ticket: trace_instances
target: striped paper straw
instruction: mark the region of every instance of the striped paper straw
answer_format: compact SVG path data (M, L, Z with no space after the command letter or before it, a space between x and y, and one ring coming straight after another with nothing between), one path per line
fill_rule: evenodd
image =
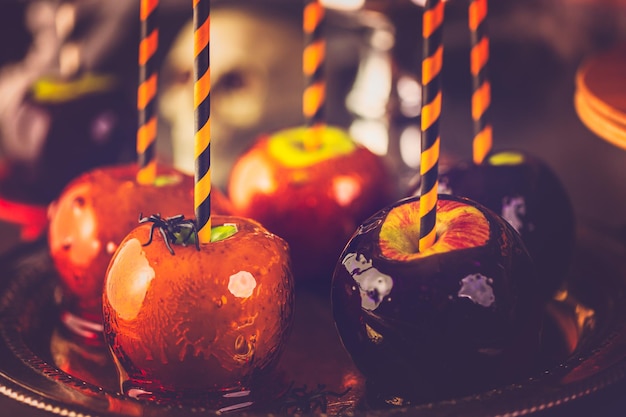
M159 36L157 21L157 12L159 0L141 0L140 7L141 35L138 58L139 70L139 82L137 98L138 115L139 115L136 147L138 162L138 170L136 176L137 182L141 184L153 184L156 178L156 147L157 125L157 102L158 67L157 56Z
M420 171L421 175L420 220L419 252L427 249L436 241L436 214L438 179L438 165L440 144L439 127L442 97L441 86L441 72L443 60L442 28L444 17L444 3L440 0L427 0L423 15L423 31L422 92L421 127L422 134L421 145L421 162Z
M304 144L306 150L317 149L321 144L321 137L324 126L324 111L326 91L326 83L324 71L324 65L326 54L326 43L323 34L323 29L325 18L325 10L318 0L305 0L305 4L303 16L303 29L305 37L305 44L303 54L303 71L306 83L303 95L303 113L307 127Z
M486 21L488 10L487 0L471 0L469 6L469 16L468 23L470 31L471 45L470 65L471 69L473 91L471 109L474 126L473 155L474 163L480 164L491 150L492 146L492 129L489 118L489 112L491 96L490 83L488 78L487 69L489 58L489 39L487 34Z
M210 61L209 52L210 30L210 0L193 0L194 53L194 89L195 153L195 173L194 202L196 222L198 230L199 243L206 243L210 242L211 231L210 204L211 182L210 167Z

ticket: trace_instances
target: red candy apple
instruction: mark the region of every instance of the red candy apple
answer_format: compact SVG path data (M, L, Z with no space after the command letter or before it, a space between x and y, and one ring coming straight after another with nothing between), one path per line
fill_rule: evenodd
M511 226L490 210L470 200L441 195L437 205L436 242L425 251L418 252L419 228L419 197L402 200L370 217L355 233L342 253L335 270L332 285L332 308L335 322L343 343L375 394L387 400L393 397L404 403L427 401L474 393L500 383L510 382L530 372L539 349L542 307L536 294L539 285L532 261L519 236Z
M105 273L111 257L124 236L136 226L141 213L158 212L165 217L180 213L193 216L193 177L181 173L171 168L159 166L157 179L154 185L140 185L136 180L136 164L129 164L94 169L79 176L69 183L57 200L49 206L50 223L48 237L50 253L61 280L65 307L73 314L64 314L66 324L80 333L82 327L86 336L96 336L98 325L101 321L101 310L102 288ZM214 206L213 211L220 213L228 209L228 203L225 197L212 192ZM87 321L98 323L94 326Z
M304 145L306 129L302 127L284 130L259 139L251 149L241 156L232 169L228 190L235 214L256 219L271 231L285 239L291 247L296 279L318 284L327 283L336 259L344 244L358 224L375 212L391 202L394 197L394 188L391 177L383 160L355 142L342 130L327 126L322 135L321 147L307 151Z
M573 209L566 191L556 175L546 164L537 158L519 151L500 151L489 154L482 164L477 165L469 161L457 165L440 176L440 192L466 197L479 202L499 214L519 232L529 252L533 258L542 283L542 293L547 297L551 297L565 280L570 265L575 239L575 225Z
M271 369L280 353L291 326L294 301L288 246L282 239L270 233L255 221L231 216L212 216L212 241L196 248L188 228L175 221L164 224L153 216L154 224L147 222L132 230L122 242L112 259L105 278L103 301L105 337L116 359L122 378L123 391L129 395L141 395L159 399L172 397L183 398L207 393L245 388L256 377ZM172 254L158 229L161 225L172 231ZM178 245L185 240L190 240L186 246Z

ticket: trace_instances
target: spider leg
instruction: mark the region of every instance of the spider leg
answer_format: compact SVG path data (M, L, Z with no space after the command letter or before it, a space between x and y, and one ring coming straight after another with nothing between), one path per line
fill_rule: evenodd
M200 251L199 239L197 227L195 222L193 222L192 225L192 230L195 241L195 246L198 252L199 251Z
M148 245L152 242L153 238L153 234L154 230L157 225L154 222L152 226L151 226L148 238L148 241L142 244L142 246L146 246Z
M182 220L184 219L184 215L183 214L179 214L171 217L167 217L165 220L166 222Z
M170 238L164 229L165 228L159 227L159 231L161 234L164 240L166 246L171 255L174 255L175 253L170 244Z
M189 233L186 233L185 237L182 243L185 247L188 244L192 237L194 237L194 242L197 250L200 250L199 246L197 233L196 229L195 222L191 221L187 221L180 224L179 227L182 233L182 229L186 229Z

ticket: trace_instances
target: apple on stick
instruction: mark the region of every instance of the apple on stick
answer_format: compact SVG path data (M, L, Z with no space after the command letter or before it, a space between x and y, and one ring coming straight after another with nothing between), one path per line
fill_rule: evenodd
M235 397L248 394L254 379L269 372L277 360L291 327L294 304L293 282L288 244L255 221L240 217L211 215L211 172L209 31L210 19L210 0L200 0L193 3L194 45L195 171L193 189L194 219L185 219L184 215L163 217L153 212L125 237L115 253L107 269L102 298L105 339L115 358L122 384L122 392L126 395L160 400L199 399L205 403L213 393L221 397L233 391Z
M288 245L280 238L270 233L255 221L232 216L212 216L212 242L198 244L194 221L178 217L172 221L152 215L150 221L139 225L126 236L111 260L104 284L103 304L105 337L116 359L124 393L158 399L201 396L207 393L242 389L249 386L252 380L270 370L278 358L291 328L294 300ZM164 228L169 241L158 231Z
M376 213L358 228L341 254L333 275L332 288L332 312L342 342L374 392L388 400L393 397L401 398L404 403L430 401L474 393L529 374L539 349L543 305L538 298L539 283L532 260L517 232L499 216L478 203L454 196L440 195L437 203L436 242L426 250L418 252L420 197L415 197L402 200Z
M255 219L272 232L284 238L291 247L296 279L300 282L327 287L334 263L344 244L359 223L381 208L393 201L395 193L392 177L383 159L356 143L344 130L330 126L323 126L319 146L313 149L307 149L305 143L307 127L290 128L262 137L234 164L229 181L228 195L232 203L234 214Z
M57 199L49 207L48 214L50 222L48 234L49 250L63 289L63 305L74 316L96 323L85 335L99 339L96 329L101 323L103 280L111 257L126 234L136 226L140 214L155 211L166 217L180 213L190 216L194 214L190 203L193 199L193 177L164 166L159 166L156 181L149 185L141 185L136 180L137 167L135 163L97 168L82 174L70 182ZM229 201L217 191L212 194L214 212L225 214L229 213Z
M460 163L441 175L439 179L439 191L472 199L484 205L500 215L515 228L522 238L537 267L537 272L541 279L541 292L548 300L562 286L569 271L575 240L575 218L573 209L566 190L554 172L540 159L524 152L512 150L490 152L481 164L476 164L470 161Z

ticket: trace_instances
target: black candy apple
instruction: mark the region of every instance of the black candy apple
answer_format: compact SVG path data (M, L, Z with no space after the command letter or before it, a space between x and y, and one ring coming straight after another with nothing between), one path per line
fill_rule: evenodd
M490 153L482 164L478 165L468 161L459 164L440 176L440 192L469 198L484 205L497 213L510 223L519 233L534 261L541 280L542 293L550 298L563 283L569 268L575 240L575 225L573 208L565 189L554 172L541 160L531 155L518 151L501 151Z
M54 200L69 181L94 167L113 164L126 160L134 153L136 130L136 111L122 82L111 75L86 72L73 79L54 77L43 77L37 80L20 97L10 96L2 103L10 104L0 117L0 145L8 174L0 183L0 194L13 200L46 205ZM21 80L15 83L15 92L19 91Z
M538 281L532 260L519 236L508 223L484 206L466 199L441 194L437 205L436 242L425 251L418 252L420 197L404 199L378 212L359 227L343 251L334 271L332 286L332 309L336 326L343 343L356 365L365 376L372 392L388 401L393 397L397 403L423 402L474 393L499 384L513 381L531 372L540 346L542 304L537 296Z

